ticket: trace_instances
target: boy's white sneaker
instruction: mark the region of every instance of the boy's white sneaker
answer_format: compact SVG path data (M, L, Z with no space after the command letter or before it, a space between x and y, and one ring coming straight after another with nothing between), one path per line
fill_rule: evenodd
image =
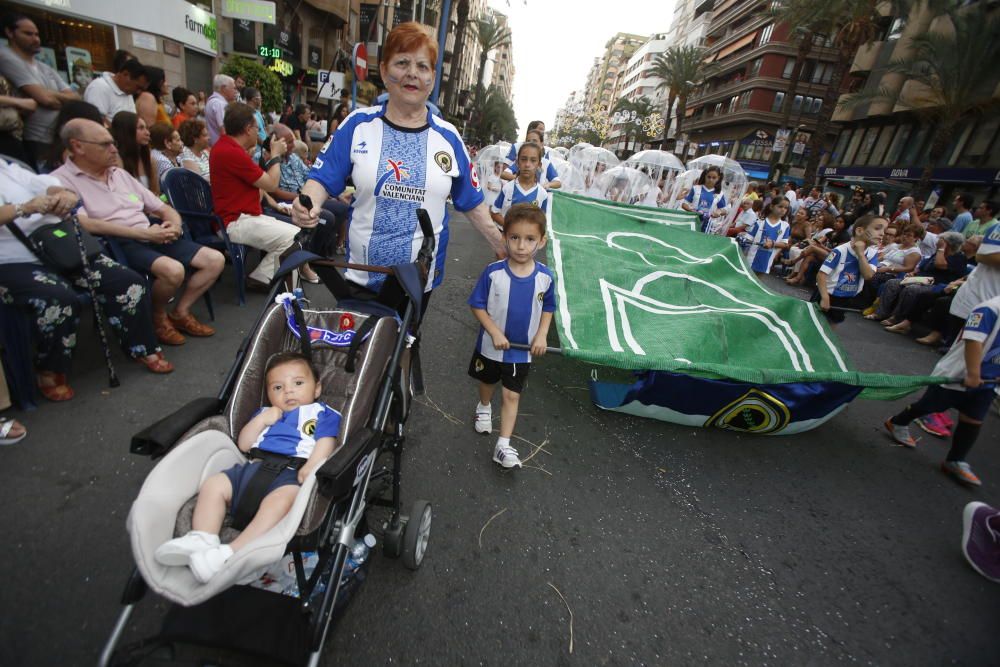
M170 540L158 547L154 553L155 560L162 565L171 566L183 566L188 564L191 556L197 552L220 546L220 540L218 535L200 531L190 531L184 536Z
M227 559L233 555L233 549L228 545L222 545L197 552L191 555L188 565L196 580L203 584L206 583L222 569Z
M518 452L513 448L509 446L498 446L494 450L493 461L505 468L522 467L522 464L519 458Z
M477 405L475 416L475 420L474 427L476 432L482 434L489 434L492 430L492 406L488 404L485 410L481 407Z

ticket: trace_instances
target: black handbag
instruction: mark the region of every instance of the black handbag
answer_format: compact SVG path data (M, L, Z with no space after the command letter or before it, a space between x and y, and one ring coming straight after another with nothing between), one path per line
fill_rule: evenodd
M7 225L15 237L31 251L45 265L58 273L68 275L81 273L83 266L83 259L76 236L77 232L74 226L79 224L74 216L55 223L43 225L27 235L13 222ZM88 262L94 259L103 252L103 248L99 241L80 227L79 231L81 235Z

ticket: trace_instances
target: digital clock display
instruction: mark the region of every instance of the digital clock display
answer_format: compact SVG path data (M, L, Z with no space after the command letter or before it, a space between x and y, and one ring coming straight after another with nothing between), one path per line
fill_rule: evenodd
M259 56L265 58L280 58L283 54L280 47L264 45L260 45L258 49Z

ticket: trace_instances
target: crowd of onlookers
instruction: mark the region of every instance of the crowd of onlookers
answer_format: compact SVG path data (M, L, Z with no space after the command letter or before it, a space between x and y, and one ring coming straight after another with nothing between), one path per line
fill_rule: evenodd
M246 279L248 289L266 290L282 255L302 232L287 213L304 182L315 154L347 115L348 104L340 104L329 121L319 121L309 105L285 105L282 113L264 113L262 94L239 77L215 75L211 95L172 85L161 68L144 65L128 51L116 51L110 68L81 90L70 87L54 69L34 58L42 46L37 26L25 15L13 14L2 19L7 44L0 49L0 305L32 317L37 356L35 363L38 390L48 399L61 402L74 396L68 377L84 287L94 287L103 310L124 351L155 374L174 370L162 347L184 344L189 337L213 336L215 329L196 318L191 309L219 278L226 259L220 250L194 242L179 213L170 205L181 188L208 187L213 205L214 234L239 244L262 251L264 257ZM91 270L63 274L42 263L30 236L42 226L56 222L74 212L82 230L105 240L105 254L92 260ZM325 204L321 228L310 233L314 247L343 252L349 196ZM17 436L21 426L2 420L0 443ZM300 279L319 282L307 265L298 271ZM24 242L11 231L14 226L28 238Z

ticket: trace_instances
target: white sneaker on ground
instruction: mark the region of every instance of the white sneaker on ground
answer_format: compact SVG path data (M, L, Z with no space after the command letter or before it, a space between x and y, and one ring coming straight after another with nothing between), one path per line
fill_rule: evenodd
M509 446L496 446L492 460L505 468L522 467L522 464L519 458L518 452L513 448Z
M220 546L220 540L218 535L200 531L189 531L186 535L167 541L154 551L154 559L162 565L171 566L183 566L188 564L191 556L197 552Z
M475 416L475 420L474 427L476 432L482 434L489 434L492 430L492 409L491 405L488 405L485 410L477 405Z
M230 546L226 545L221 545L212 548L196 552L191 556L188 564L196 580L203 584L206 583L222 569L227 559L232 556L234 552Z

